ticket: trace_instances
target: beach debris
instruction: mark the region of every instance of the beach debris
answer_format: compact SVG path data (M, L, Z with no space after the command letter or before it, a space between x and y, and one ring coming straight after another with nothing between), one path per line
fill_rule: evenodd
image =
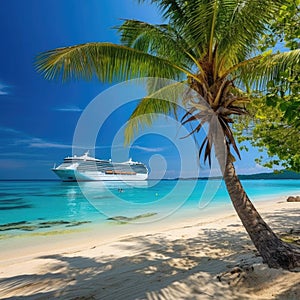
M125 224L139 219L146 218L156 215L158 213L147 213L139 215L133 217L119 216L111 217L106 219L109 220L116 221L121 224Z
M235 286L242 282L246 279L248 275L254 271L254 269L253 265L252 265L244 264L246 265L241 265L233 267L231 270L224 272L217 276L217 278L220 282L224 282L231 286Z
M283 241L289 243L294 244L298 246L300 246L300 227L299 229L291 228L288 232L280 233L279 236Z
M300 196L290 196L287 198L287 202L300 202Z

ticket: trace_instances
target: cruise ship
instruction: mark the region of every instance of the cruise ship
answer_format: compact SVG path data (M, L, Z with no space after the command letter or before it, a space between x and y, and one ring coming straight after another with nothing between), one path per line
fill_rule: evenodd
M62 164L52 169L53 172L64 181L131 181L135 181L146 180L148 177L148 169L143 163L139 162L135 162L131 159L125 162L115 163L110 160L102 160L94 158L89 156L89 152L86 152L84 155L80 156L75 155L71 157L66 157Z

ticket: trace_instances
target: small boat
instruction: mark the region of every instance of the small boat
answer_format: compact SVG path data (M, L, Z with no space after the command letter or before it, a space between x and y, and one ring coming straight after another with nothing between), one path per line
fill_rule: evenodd
M148 177L148 170L146 166L142 163L133 161L130 158L128 161L117 163L113 162L110 160L103 160L94 158L89 156L89 152L87 152L81 156L73 156L64 158L63 163L58 166L53 168L52 171L60 178L64 181L128 181L130 180L135 181L146 180Z

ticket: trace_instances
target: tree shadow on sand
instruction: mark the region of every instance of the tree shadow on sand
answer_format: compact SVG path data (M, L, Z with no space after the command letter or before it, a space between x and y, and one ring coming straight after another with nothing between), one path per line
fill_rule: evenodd
M209 228L202 228L196 236L189 238L186 234L175 239L167 233L126 238L112 244L123 254L117 258L109 255L105 256L97 255L101 250L101 246L92 247L93 258L73 254L53 255L39 257L43 262L43 270L37 274L21 275L0 280L0 296L9 299L50 299L55 298L70 299L177 299L253 299L255 292L263 288L270 288L276 282L282 285L282 292L273 299L296 299L300 294L298 287L292 283L291 289L286 290L286 285L282 281L289 272L274 270L269 274L270 269L263 265L242 227L240 231L231 229L242 225L238 223L221 230ZM270 224L282 229L288 219L296 217L293 210L283 216L279 213L272 214L269 218ZM254 262L259 267L249 268L245 271L244 266L252 266ZM239 272L231 272L237 267L241 268ZM254 299L265 299L258 297Z
M285 232L291 229L295 228L300 229L300 208L290 208L292 209L278 210L266 215L273 229L277 231L278 232Z

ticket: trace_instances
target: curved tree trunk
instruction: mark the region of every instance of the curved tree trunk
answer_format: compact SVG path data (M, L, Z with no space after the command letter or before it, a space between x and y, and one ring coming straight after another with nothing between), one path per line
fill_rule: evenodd
M245 228L258 251L262 257L264 263L273 268L281 268L290 270L296 267L300 267L300 248L288 244L279 239L276 235L261 217L248 197L236 173L232 162L228 158L223 174L227 189L234 207Z

